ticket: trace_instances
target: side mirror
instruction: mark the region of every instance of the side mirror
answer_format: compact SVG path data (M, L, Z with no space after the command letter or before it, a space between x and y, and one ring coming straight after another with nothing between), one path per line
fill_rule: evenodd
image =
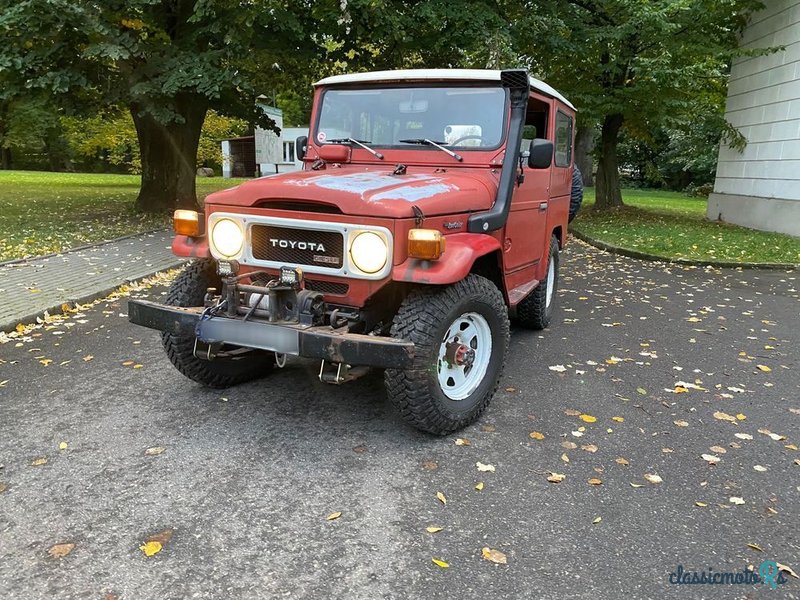
M554 147L552 141L537 138L533 140L530 145L528 160L528 166L532 169L546 169L550 167L552 163Z
M298 160L302 160L305 156L307 150L308 138L307 136L298 136L295 141L295 155Z

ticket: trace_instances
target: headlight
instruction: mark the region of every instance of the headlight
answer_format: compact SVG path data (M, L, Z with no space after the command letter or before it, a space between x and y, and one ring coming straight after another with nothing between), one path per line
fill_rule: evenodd
M213 225L211 232L211 240L214 247L219 253L226 257L232 257L236 256L241 252L244 242L244 234L240 225L231 219L226 218L222 218Z
M369 274L375 274L382 270L386 264L388 257L388 248L386 243L381 236L373 232L360 232L353 240L350 247L350 256L354 265L363 272Z

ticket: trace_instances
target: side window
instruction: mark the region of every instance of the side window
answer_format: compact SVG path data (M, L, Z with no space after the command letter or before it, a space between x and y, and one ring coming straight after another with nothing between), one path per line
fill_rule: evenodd
M556 114L555 149L555 165L558 167L568 167L571 163L573 119L560 111Z

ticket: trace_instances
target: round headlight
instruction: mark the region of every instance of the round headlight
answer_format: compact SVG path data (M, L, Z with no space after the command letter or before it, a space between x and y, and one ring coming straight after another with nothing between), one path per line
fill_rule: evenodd
M227 218L222 218L213 225L211 233L211 240L215 249L221 254L226 257L233 257L239 254L243 246L244 240L244 235L240 226L234 221Z
M361 232L352 241L350 249L350 254L352 261L357 268L363 272L369 274L373 274L379 272L386 264L388 257L388 251L387 244L381 236L373 232Z

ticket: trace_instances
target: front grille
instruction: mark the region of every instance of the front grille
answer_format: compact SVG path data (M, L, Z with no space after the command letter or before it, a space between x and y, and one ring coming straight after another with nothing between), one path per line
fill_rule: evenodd
M349 285L344 283L326 281L305 279L305 285L306 289L319 292L324 294L337 295L346 295L349 290Z
M255 259L280 263L284 265L310 265L335 269L341 268L343 263L344 243L343 236L340 232L330 231L298 229L271 225L253 225L251 230L252 248L252 254Z

